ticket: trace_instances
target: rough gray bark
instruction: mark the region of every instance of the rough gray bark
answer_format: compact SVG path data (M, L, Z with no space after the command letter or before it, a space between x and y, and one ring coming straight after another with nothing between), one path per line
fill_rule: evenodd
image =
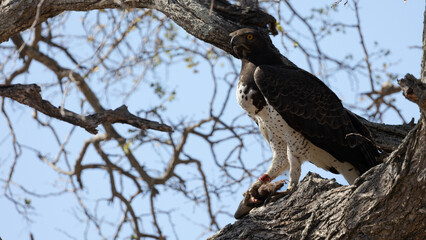
M6 41L15 34L35 26L40 23L65 11L87 11L96 9L119 8L117 9L129 8L146 8L158 10L167 16L193 36L231 53L229 45L229 33L230 33L244 26L252 26L265 27L269 25L270 30L273 34L277 34L275 27L276 19L260 10L243 8L230 4L224 0L215 0L213 8L214 11L210 11L211 1L209 0L188 1L166 0L125 0L121 1L107 0L102 1L92 0L12 0L1 1L0 16L0 43Z
M383 152L382 157L383 158L389 155L392 151L396 149L401 142L408 133L415 125L413 121L407 124L397 125L384 124L371 122L361 117L358 117L364 125L366 125L369 130L370 131L375 142L380 148Z

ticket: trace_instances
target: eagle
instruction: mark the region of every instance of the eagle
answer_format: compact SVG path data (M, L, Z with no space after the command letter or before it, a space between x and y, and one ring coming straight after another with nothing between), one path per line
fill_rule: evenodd
M355 179L371 168L378 164L377 158L380 153L368 130L359 120L355 114L345 108L336 94L314 75L294 65L284 63L281 54L275 49L269 36L251 28L243 28L231 33L230 45L235 56L242 60L242 64L237 89L237 100L240 105L256 123L272 151L272 162L267 170L245 193L246 198L241 203L239 209L234 215L237 219L243 216L263 199L259 194L259 188L263 185L270 182L285 171L289 171L289 180L287 192L291 192L297 186L301 171L301 166L304 161L309 161L318 167L336 174L342 174L349 184L353 184Z

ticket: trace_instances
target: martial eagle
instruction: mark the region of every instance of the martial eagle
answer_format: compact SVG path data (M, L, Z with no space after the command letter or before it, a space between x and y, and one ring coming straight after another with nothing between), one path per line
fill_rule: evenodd
M302 162L308 161L319 167L336 174L342 174L349 184L353 183L356 178L374 166L378 164L376 158L379 152L371 137L370 133L353 113L344 108L338 97L320 80L315 76L300 68L283 63L281 55L275 50L269 37L253 29L245 28L231 33L231 47L236 57L242 59L242 66L237 89L237 99L239 104L258 125L262 134L270 146L272 153L272 163L268 169L249 189L245 194L251 195L250 199L255 203L259 197L258 189L262 185L271 181L285 171L289 169L289 185L287 191L290 191L296 187L301 173ZM234 217L239 218L248 213L244 211L237 211Z

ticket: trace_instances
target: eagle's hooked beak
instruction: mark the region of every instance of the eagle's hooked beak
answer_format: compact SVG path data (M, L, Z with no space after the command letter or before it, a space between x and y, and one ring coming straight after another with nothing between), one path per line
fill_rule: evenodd
M231 38L230 45L230 46L233 51L237 56L238 58L242 58L246 52L247 53L251 51L249 49L245 43L241 42L241 37L239 36L234 36Z
M236 36L234 36L231 38L230 45L230 46L232 50L237 41L236 38Z
M238 50L237 44L238 40L237 36L233 36L231 39L230 44L230 46L232 50L237 56L237 57L241 58L240 53Z

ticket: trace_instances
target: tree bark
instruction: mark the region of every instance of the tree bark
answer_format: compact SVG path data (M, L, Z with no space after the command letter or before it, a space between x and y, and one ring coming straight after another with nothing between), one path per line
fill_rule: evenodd
M229 3L225 0L214 0L213 11L210 11L212 1L208 0L189 1L165 0L125 0L121 1L107 0L102 1L92 0L11 0L1 1L0 18L0 43L6 41L17 33L21 32L43 22L49 18L56 16L65 11L86 11L98 9L107 9L111 8L124 9L143 8L154 9L160 11L192 35L197 38L213 45L231 54L229 33L230 33L242 27L260 27L265 28L269 24L269 29L273 34L277 34L275 27L276 19L260 10L252 8L243 8Z

